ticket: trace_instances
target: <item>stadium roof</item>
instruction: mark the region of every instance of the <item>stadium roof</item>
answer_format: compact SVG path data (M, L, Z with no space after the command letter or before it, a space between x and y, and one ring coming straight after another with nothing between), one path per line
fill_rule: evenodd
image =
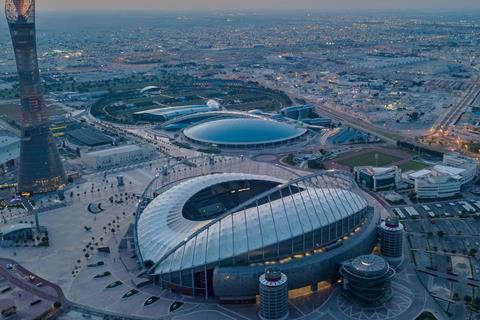
M220 145L252 145L276 143L291 140L299 137L303 135L308 131L305 128L297 127L293 125L281 122L270 120L255 118L236 118L234 119L224 119L209 121L188 128L184 131L184 135L190 139L199 142Z
M140 216L137 225L138 244L143 261L158 263L154 273L167 273L200 266L240 255L302 235L345 218L367 207L365 199L353 192L338 188L318 188L308 187L296 193L286 195L279 199L210 220L202 221L192 221L185 218L182 213L185 203L200 191L212 186L229 181L254 180L272 181L281 184L288 182L275 178L266 176L235 173L224 173L198 177L183 181L162 193L150 203Z

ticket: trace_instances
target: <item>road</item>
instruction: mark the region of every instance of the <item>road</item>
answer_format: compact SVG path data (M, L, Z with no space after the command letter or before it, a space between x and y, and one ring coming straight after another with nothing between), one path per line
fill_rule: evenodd
M474 101L480 92L480 76L476 75L474 81L469 87L467 92L465 96L443 117L440 120L435 126L437 130L440 129L446 130L449 126L453 126L457 123L461 116L466 110Z
M316 109L320 114L324 114L334 119L339 120L351 127L358 130L369 133L374 136L376 136L388 142L395 143L399 140L403 140L403 136L401 134L386 130L387 129L380 128L358 118L356 118L348 114L330 108L322 105L315 105Z
M65 297L61 288L57 285L32 273L18 264L13 260L5 258L0 258L0 276L4 277L9 282L15 286L40 298L54 302L61 302L63 306L66 301ZM32 281L28 280L28 276L34 276L36 280ZM7 265L13 265L13 268L9 270ZM38 283L42 283L42 287L37 287Z

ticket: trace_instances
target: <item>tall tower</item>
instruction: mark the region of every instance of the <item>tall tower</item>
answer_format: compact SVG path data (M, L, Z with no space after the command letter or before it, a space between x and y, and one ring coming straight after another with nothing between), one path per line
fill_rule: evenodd
M35 20L35 0L6 0L5 11L14 49L20 88L22 136L18 180L19 191L26 192L41 193L55 191L66 182L65 174L59 154L50 131L46 105L43 99L37 58Z

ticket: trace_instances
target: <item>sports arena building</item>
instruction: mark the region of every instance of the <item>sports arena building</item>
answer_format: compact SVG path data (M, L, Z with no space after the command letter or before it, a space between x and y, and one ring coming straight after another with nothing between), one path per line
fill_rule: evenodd
M377 240L376 226L379 219L378 212L371 207L353 181L346 174L332 171L314 174L291 180L285 180L264 175L240 173L218 173L188 178L166 185L155 191L156 196L137 216L135 235L137 254L145 270L144 275L153 280L155 284L179 293L195 296L216 297L225 302L254 301L259 291L258 278L268 266L277 265L288 278L288 290L303 288L315 290L319 282L338 279L340 263L362 254L370 253Z
M234 118L230 119L221 119L208 121L189 127L183 131L184 136L190 141L200 145L224 148L261 148L279 146L302 138L308 131L307 129L283 122L261 118Z

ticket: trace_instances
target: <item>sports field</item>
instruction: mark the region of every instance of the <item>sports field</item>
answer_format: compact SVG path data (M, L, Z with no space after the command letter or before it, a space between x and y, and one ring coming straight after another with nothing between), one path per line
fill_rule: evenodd
M388 154L380 152L375 152L371 151L373 152L362 153L354 155L350 157L345 158L335 161L339 164L351 167L352 168L356 166L388 166L402 160L402 158Z
M399 168L404 172L412 170L417 171L429 167L429 165L417 161L413 161L412 159L412 161L405 163L399 165Z

